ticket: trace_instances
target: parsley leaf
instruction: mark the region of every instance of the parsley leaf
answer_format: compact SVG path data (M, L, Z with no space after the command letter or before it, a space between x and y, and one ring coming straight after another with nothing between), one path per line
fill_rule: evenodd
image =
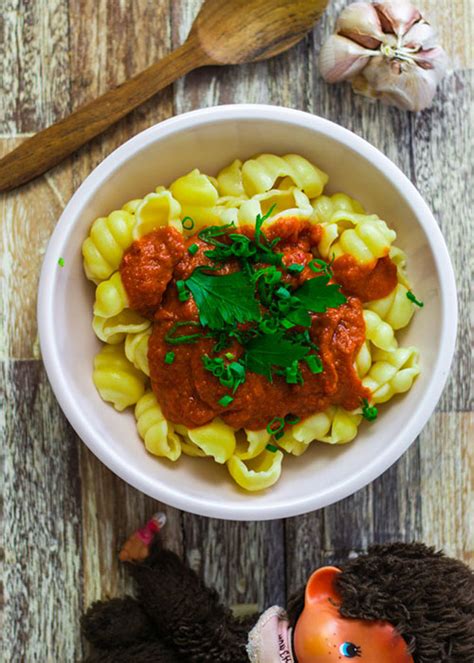
M227 325L231 325L253 321L260 321L261 317L260 307L255 297L253 284L242 271L224 275L212 275L204 273L201 269L197 268L185 282L187 287L191 292L198 308L200 321L203 326L207 326L212 329L221 329Z
M317 313L323 313L329 308L336 308L347 301L346 297L340 292L340 285L336 284L329 285L329 276L321 276L305 281L305 283L291 294L296 298L310 311Z
M277 366L285 368L290 367L304 357L311 349L291 340L280 333L276 334L259 336L249 341L246 346L245 362L248 370L265 376L270 381L272 381L272 367Z

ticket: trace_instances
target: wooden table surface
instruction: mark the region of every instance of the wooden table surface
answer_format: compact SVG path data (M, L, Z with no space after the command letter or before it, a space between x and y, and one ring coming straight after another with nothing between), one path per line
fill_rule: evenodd
M5 661L80 661L83 651L78 625L80 612L96 598L119 595L129 587L117 560L117 550L124 537L160 507L167 512L166 543L185 557L231 604L250 603L263 607L284 600L316 565L355 554L374 541L421 539L469 562L474 563L472 483L472 410L469 314L470 259L469 241L474 203L469 168L472 151L472 105L473 31L472 0L424 0L420 3L439 27L442 42L452 57L452 67L431 110L415 115L366 102L352 94L348 86L329 87L321 80L316 65L320 43L331 31L337 14L347 2L334 0L313 33L294 49L275 60L238 68L211 68L193 73L162 93L50 173L0 200L1 238L1 300L0 343L2 406L0 420L4 442L4 553ZM410 450L377 481L340 503L302 517L266 523L233 523L195 517L160 505L131 488L105 468L78 439L61 412L49 386L39 355L35 309L38 277L45 245L66 202L91 170L117 146L141 130L172 115L200 107L233 102L259 102L284 105L313 112L337 122L369 140L402 168L431 206L446 239L456 270L460 309L458 346L449 382L434 415ZM71 110L152 63L184 40L201 0L0 0L0 151L5 153L26 137L68 114Z

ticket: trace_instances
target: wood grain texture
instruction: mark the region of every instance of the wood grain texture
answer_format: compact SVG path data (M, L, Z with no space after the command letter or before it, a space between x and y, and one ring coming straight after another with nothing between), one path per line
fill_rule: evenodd
M166 544L185 556L228 603L264 606L285 601L316 565L340 561L363 550L374 541L423 539L474 564L473 459L473 431L469 310L469 241L473 203L468 171L472 134L472 20L469 0L421 0L440 28L442 38L453 59L455 71L443 83L433 109L416 116L370 103L353 95L348 86L326 86L315 67L322 39L332 31L337 14L349 1L335 0L312 34L291 51L271 61L229 68L213 67L190 74L140 107L65 163L17 193L0 197L0 299L3 307L0 322L0 426L5 458L4 505L4 545L5 661L76 661L84 651L77 626L79 614L91 601L125 592L130 586L115 554L124 537L157 509L167 510ZM42 251L65 203L91 169L128 137L172 114L214 104L261 101L312 111L348 127L384 151L414 182L433 209L447 241L456 272L461 316L457 357L437 412L407 453L379 479L350 498L321 511L296 518L268 523L239 523L200 518L166 508L134 490L112 474L80 443L60 412L35 353L36 328L35 315L36 289ZM3 151L165 55L183 41L201 4L200 0L3 0L0 22L0 143Z
M286 0L235 0L231 3L224 3L220 0L205 0L184 43L146 68L125 79L117 87L110 87L107 91L26 140L0 160L0 191L9 191L32 180L55 166L114 124L175 80L192 70L211 64L239 64L267 59L287 50L307 34L324 9L328 0L293 0L290 6Z
M2 382L5 386L2 394L4 454L4 509L2 526L4 555L4 599L5 607L3 632L7 637L3 651L7 661L47 660L73 661L81 650L77 625L82 607L83 584L82 539L79 463L79 447L77 438L60 412L40 363L36 361L2 363Z

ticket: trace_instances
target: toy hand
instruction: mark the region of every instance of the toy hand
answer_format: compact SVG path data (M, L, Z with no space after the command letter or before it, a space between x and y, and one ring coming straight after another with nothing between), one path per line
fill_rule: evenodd
M143 542L138 533L133 533L127 540L120 551L119 558L122 562L126 561L130 562L137 561L137 562L142 561L148 557L150 545Z
M166 522L166 516L162 513L156 513L144 527L138 530L129 537L123 546L118 557L121 561L136 562L140 562L144 560L149 556L150 548L155 536L162 528Z

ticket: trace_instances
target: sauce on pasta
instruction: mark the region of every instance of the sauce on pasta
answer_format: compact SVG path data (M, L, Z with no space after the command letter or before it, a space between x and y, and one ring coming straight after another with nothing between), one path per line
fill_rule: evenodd
M175 322L199 322L198 310L192 297L180 302L176 282L190 277L197 266L215 266L203 253L210 247L196 235L186 238L170 226L153 231L135 242L125 253L120 270L131 308L154 321L148 352L152 388L167 420L192 428L204 425L217 417L236 429L261 430L272 418L290 415L303 419L332 405L340 405L349 411L359 407L362 398L370 398L370 391L363 386L354 368L354 361L365 339L365 328L362 303L388 295L397 286L396 267L387 256L367 265L360 265L350 256L339 257L333 264L334 280L341 285L348 300L339 307L329 309L323 314L312 314L311 339L318 347L324 370L316 375L302 365L303 384L288 384L282 376L275 375L272 383L264 376L248 371L246 381L237 389L231 406L223 407L217 402L228 392L203 365L202 356L210 354L215 341L205 337L194 343L177 346L172 364L164 362L170 347L165 338ZM321 227L292 217L276 221L265 231L269 239L280 238L275 250L283 254L283 265L298 264L305 266L299 274L284 273L282 280L297 286L316 275L307 265L312 260L323 231ZM242 354L242 348L235 339L225 352L231 352L237 360ZM229 261L216 273L223 274L238 270L237 264ZM253 238L254 230L249 225L235 231ZM194 253L187 252L191 245L198 245Z

